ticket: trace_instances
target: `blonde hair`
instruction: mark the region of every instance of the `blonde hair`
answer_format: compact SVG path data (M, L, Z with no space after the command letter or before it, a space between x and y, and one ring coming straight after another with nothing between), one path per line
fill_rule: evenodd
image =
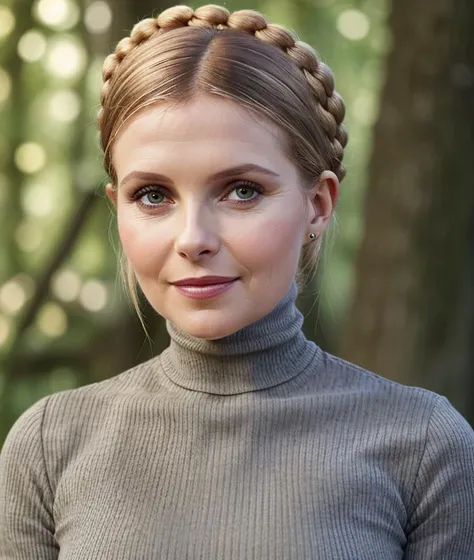
M335 90L332 72L319 58L312 47L298 39L295 33L280 25L271 23L260 13L252 10L241 10L230 13L226 8L216 5L205 5L194 10L188 6L178 5L163 11L157 17L144 19L136 24L128 37L123 38L104 62L98 122L105 167L116 189L116 177L111 154L114 139L128 119L146 106L162 101L184 103L203 93L217 95L234 101L277 125L287 139L285 149L297 168L303 185L314 185L323 170L332 170L341 181L345 174L342 161L348 137L343 123L345 108L342 99ZM322 244L322 237L302 248L297 280L301 289L308 271L316 268ZM122 253L122 276L143 326L134 271Z

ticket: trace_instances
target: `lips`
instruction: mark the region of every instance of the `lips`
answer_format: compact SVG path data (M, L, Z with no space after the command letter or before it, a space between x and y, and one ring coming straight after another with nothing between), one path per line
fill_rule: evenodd
M190 299L199 300L205 300L217 297L231 290L238 278L224 277L209 277L193 278L184 279L174 283L175 289L182 295Z
M236 277L212 276L206 276L200 277L186 278L172 283L173 285L177 286L200 287L231 283L238 278Z

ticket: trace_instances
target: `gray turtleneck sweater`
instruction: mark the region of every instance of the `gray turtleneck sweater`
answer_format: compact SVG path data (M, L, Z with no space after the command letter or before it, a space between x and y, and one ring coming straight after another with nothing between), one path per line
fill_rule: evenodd
M301 332L302 317L295 307L295 285L268 316L223 340L211 341L196 340L168 325L172 343L164 353L109 380L43 398L27 410L12 427L0 456L0 558L4 560L233 560L474 560L474 433L446 399L424 390L399 385L333 356L306 339Z

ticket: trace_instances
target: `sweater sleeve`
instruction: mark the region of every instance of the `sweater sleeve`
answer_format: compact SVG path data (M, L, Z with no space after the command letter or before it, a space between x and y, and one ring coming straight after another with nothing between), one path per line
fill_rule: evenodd
M446 398L438 397L429 422L425 447L419 468L413 492L412 510L407 533L407 544L403 560L443 560L447 559L468 560L474 559L474 432L464 418L454 409Z
M53 560L58 558L59 548L54 537L54 524L52 511L53 497L45 465L42 436L42 424L49 397L45 397L26 410L14 424L7 436L0 455L0 560Z

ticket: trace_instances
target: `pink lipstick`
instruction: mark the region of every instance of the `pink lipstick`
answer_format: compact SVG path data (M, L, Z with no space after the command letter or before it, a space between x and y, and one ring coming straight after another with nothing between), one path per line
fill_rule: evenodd
M193 278L188 278L181 280L172 283L181 294L189 298L201 300L215 297L229 290L238 278L219 276L203 276L205 277Z

